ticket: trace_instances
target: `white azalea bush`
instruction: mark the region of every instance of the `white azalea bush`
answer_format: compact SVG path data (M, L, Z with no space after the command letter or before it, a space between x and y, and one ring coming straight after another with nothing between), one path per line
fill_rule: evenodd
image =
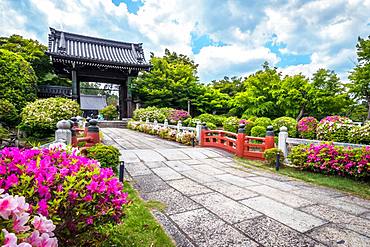
M0 242L2 246L17 247L15 246L24 247L51 247L58 246L58 242L53 233L56 227L52 221L41 215L30 215L29 213L30 205L25 201L25 197L21 196L14 196L7 194L3 194L4 190L0 189L0 227L1 231L0 236Z
M354 126L349 132L349 138L350 142L354 143L363 144L370 144L370 122L368 122L363 126Z
M21 115L21 119L20 129L24 130L30 135L40 137L53 133L56 127L57 122L63 119L69 119L80 114L80 108L77 102L69 99L63 98L50 98L46 99L40 99L28 104L22 111Z

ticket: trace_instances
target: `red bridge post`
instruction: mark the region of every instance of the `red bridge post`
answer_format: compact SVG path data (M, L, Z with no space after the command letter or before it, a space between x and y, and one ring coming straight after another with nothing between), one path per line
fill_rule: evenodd
M201 131L200 136L200 146L204 146L206 135L205 131L208 129L205 123L202 123Z
M236 155L239 157L243 157L244 152L245 134L245 124L240 124L239 127L237 136L236 145Z
M269 149L274 148L275 145L274 136L273 126L268 126L267 128L265 140L265 150Z

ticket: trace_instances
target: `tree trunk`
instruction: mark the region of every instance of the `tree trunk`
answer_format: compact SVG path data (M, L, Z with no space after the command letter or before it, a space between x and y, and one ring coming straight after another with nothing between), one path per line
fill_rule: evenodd
M370 120L370 99L369 97L367 101L368 105L368 111L367 120Z
M299 121L302 117L304 113L305 108L306 107L302 106L300 111L296 119L296 121Z

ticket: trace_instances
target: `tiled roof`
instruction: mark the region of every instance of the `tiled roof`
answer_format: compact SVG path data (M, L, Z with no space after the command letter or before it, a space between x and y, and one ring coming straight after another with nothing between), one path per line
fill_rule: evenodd
M121 42L110 40L86 36L60 31L50 27L50 29L48 48L47 54L52 57L53 61L62 62L69 62L73 61L81 64L94 66L101 66L117 68L140 69L146 69L151 66L146 61L141 43L133 43Z
M81 107L79 107L83 110L101 110L107 106L106 98L105 96L91 95L80 95L80 103Z

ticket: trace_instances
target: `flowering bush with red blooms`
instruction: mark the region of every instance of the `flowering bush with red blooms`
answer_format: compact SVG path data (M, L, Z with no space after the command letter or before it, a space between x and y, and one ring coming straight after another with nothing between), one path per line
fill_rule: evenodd
M316 129L318 124L318 120L316 118L312 117L303 117L298 123L298 130L301 137L307 139L315 139L316 135Z
M301 146L297 147L299 152L295 152L292 150L291 154L295 153L301 157L303 152L305 155L305 159L296 159L290 155L287 157L291 160L298 160L305 161L298 164L294 164L306 170L308 170L321 173L363 178L370 178L370 147L356 148L338 146L328 143L316 145L312 144L303 148Z
M25 196L30 205L30 212L47 216L53 221L56 226L55 233L62 245L69 245L68 239L74 239L77 234L93 230L93 226L97 226L114 220L119 222L123 212L123 206L126 202L127 194L122 192L123 186L114 175L112 169L108 168L100 168L99 164L95 161L78 155L75 151L69 152L55 148L51 149L34 150L30 149L22 150L15 148L6 148L1 151L0 164L0 188L5 190L9 194Z
M181 110L171 110L170 112L169 119L170 123L176 123L181 120L182 121L183 121L191 116L189 114L187 111Z
M15 197L8 194L3 194L4 190L0 189L0 227L1 231L0 236L0 242L3 246L7 246L11 247L16 246L29 247L33 246L38 247L51 247L58 246L58 242L53 233L55 226L52 221L41 215L37 216L32 216L28 213L29 209L29 204L25 202L25 197L16 195Z

